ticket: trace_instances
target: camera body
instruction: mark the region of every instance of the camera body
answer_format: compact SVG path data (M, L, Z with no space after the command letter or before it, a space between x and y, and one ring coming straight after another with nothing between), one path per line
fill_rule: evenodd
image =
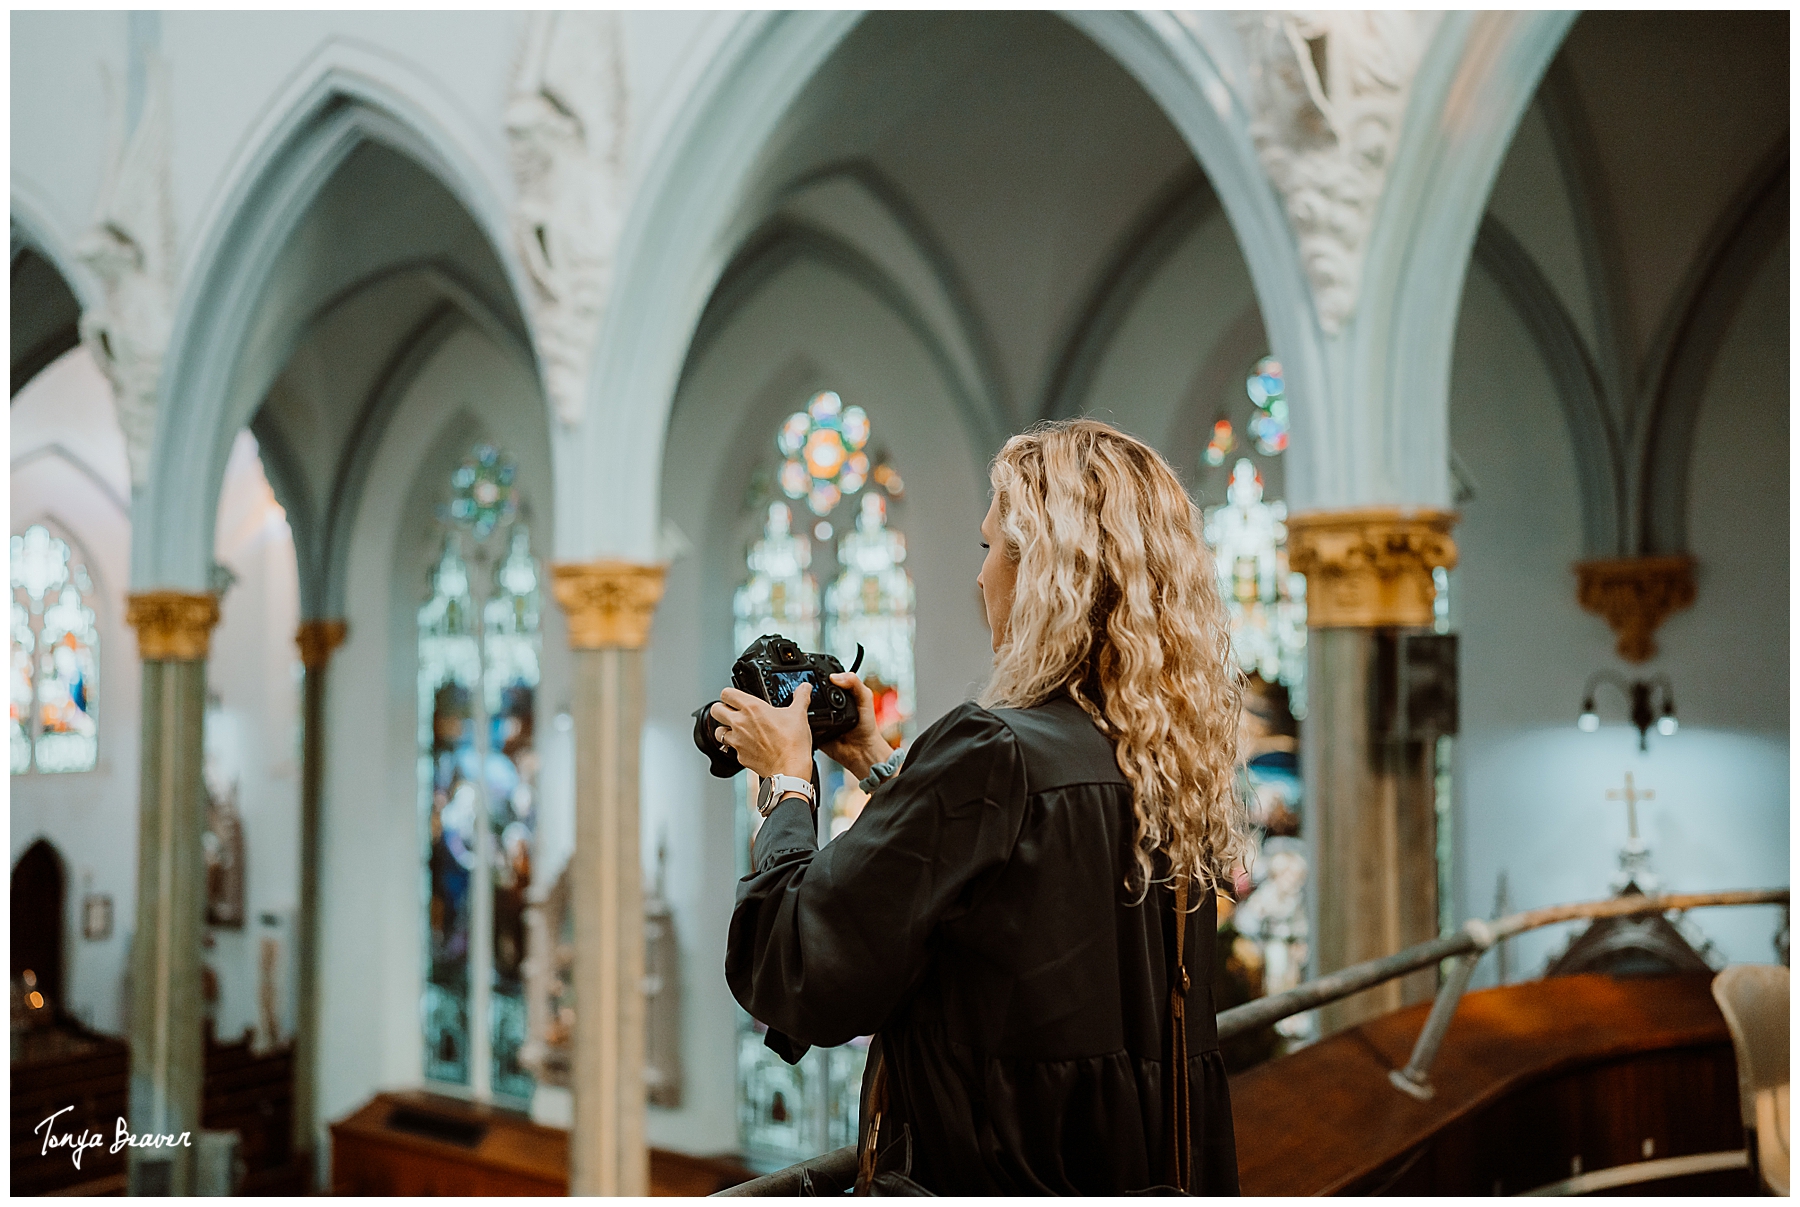
M845 671L841 661L829 654L804 652L796 642L779 635L764 635L752 643L731 667L732 686L778 707L788 707L799 684L807 681L813 686L807 714L815 747L851 731L857 725L859 709L853 693L830 682L830 676ZM696 710L694 738L697 748L711 760L711 774L726 779L743 769L734 751L720 744L717 738L719 723L710 715L711 702ZM852 672L861 666L862 650L860 645Z

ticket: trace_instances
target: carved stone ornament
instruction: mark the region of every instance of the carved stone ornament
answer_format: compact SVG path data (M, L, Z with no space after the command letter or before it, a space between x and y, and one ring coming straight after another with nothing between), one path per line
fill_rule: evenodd
M1235 18L1248 57L1250 132L1261 163L1286 204L1323 331L1338 334L1354 313L1359 294L1365 248L1399 138L1410 89L1438 14L1357 10L1308 12L1249 12Z
M296 641L301 653L303 665L308 671L318 670L327 664L332 652L347 638L347 623L340 619L316 619L302 622L297 630Z
M1433 569L1455 567L1458 553L1450 532L1458 516L1452 512L1432 509L1374 508L1338 511L1298 513L1288 517L1289 566L1307 577L1307 623L1310 628L1386 627L1424 627L1433 624L1435 593Z
M163 590L128 596L126 620L137 632L141 660L147 661L202 661L208 656L210 633L220 616L218 598L211 594Z
M517 191L511 226L516 249L530 279L529 305L534 338L554 412L566 426L578 423L584 410L591 359L611 285L624 205L627 98L619 14L609 11L569 11L531 15L504 119Z
M640 649L646 644L655 608L663 593L667 566L615 561L552 565L554 597L568 616L570 647L579 650L608 649Z
M110 73L104 76L114 129L95 224L76 242L75 255L92 269L101 284L102 301L80 316L81 340L110 382L124 438L133 489L141 489L148 481L155 432L158 389L163 359L172 328L175 242L170 180L170 127L167 68L153 53L146 58L146 83L142 110L127 139L121 90Z
M1658 652L1653 635L1668 616L1692 605L1695 599L1694 559L1688 555L1669 555L1583 561L1574 566L1578 582L1578 601L1581 607L1604 618L1617 635L1617 653L1628 662L1644 663Z

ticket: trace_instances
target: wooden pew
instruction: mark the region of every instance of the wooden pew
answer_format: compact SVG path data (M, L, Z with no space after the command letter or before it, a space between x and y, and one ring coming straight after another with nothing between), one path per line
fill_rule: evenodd
M19 1196L50 1194L111 1195L125 1193L126 1153L108 1154L118 1117L126 1114L130 1046L124 1041L67 1024L30 1033L12 1064L12 1193ZM251 1052L248 1033L241 1040L220 1043L207 1034L201 1124L208 1129L239 1131L246 1176L239 1192L246 1195L295 1195L302 1189L301 1172L291 1159L292 1068L290 1051L284 1046L262 1054ZM76 1108L55 1120L58 1133L92 1130L103 1134L105 1146L85 1152L77 1170L65 1149L41 1153L42 1136L32 1131L43 1118L64 1106Z
M1512 1195L1548 1186L1578 1174L1656 1160L1743 1149L1731 1041L1705 975L1633 978L1580 974L1472 992L1464 997L1430 1073L1436 1096L1422 1102L1393 1087L1387 1073L1405 1065L1430 1003L1403 1009L1237 1075L1231 1085L1241 1184L1245 1195ZM1747 1168L1700 1173L1631 1186L1633 1193L1752 1194L1756 1187Z
M332 1193L340 1195L403 1196L468 1195L566 1195L568 1183L568 1132L536 1124L518 1113L419 1091L380 1093L349 1117L332 1124ZM650 1155L652 1195L704 1196L754 1176L733 1158L696 1157L653 1149Z

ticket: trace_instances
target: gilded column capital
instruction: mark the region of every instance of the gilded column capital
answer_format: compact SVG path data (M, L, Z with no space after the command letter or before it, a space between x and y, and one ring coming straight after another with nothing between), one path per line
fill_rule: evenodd
M570 647L579 650L615 648L640 649L646 644L654 611L663 593L667 565L611 561L553 564L553 595L568 617Z
M1458 552L1450 532L1458 517L1454 512L1435 509L1387 507L1297 513L1287 519L1289 566L1307 577L1307 624L1312 628L1423 627L1433 623L1435 594L1434 569L1455 567Z
M1656 654L1655 631L1668 616L1692 605L1696 597L1695 559L1687 554L1589 560L1574 564L1579 606L1604 618L1617 635L1617 653L1628 662L1642 663Z
M304 667L310 672L323 668L328 663L331 653L347 638L347 622L341 619L315 619L303 621L298 627L296 638Z
M147 661L202 661L208 656L210 633L220 617L218 597L210 593L194 593L171 590L160 590L128 595L126 620L137 632L141 660Z

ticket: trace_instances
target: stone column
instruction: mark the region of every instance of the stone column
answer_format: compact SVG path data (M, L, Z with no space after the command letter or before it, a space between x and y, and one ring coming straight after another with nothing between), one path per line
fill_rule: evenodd
M326 672L332 652L347 638L347 623L340 619L315 619L302 622L295 636L305 671L303 692L299 901L295 928L296 1026L293 1044L293 1151L304 1180L304 1189L310 1193L316 1177L316 1082L318 1062L318 896L321 858L321 811L325 733Z
M1412 735L1396 738L1378 715L1384 688L1391 693L1398 635L1432 626L1435 595L1432 569L1455 565L1454 513L1429 509L1372 508L1295 514L1288 521L1290 566L1307 576L1309 707L1301 756L1308 795L1305 825L1313 853L1314 975L1322 975L1433 938L1437 933L1437 902L1434 744ZM1428 969L1320 1010L1325 1034L1431 995L1436 975Z
M553 593L567 615L574 662L573 712L576 740L576 838L572 878L575 926L574 991L577 1011L571 1077L574 1105L570 1150L570 1194L647 1196L649 1180L646 1122L643 887L640 848L639 757L644 711L643 654L654 610L663 590L666 567L622 562L553 565Z
M199 1140L204 1064L200 953L205 909L203 742L206 661L211 630L219 618L218 599L211 594L156 590L128 597L127 622L137 631L142 667L142 741L136 920L133 944L128 1124L133 1134L189 1135L186 1147L130 1149L128 1181L131 1194L184 1195L195 1192L195 1147Z

